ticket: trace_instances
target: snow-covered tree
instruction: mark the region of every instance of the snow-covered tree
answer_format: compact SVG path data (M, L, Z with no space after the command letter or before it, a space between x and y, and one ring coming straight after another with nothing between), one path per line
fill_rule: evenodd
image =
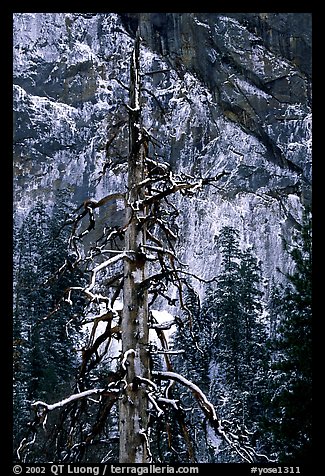
M129 103L126 107L129 123L129 139L126 188L119 193L110 194L99 200L87 199L65 222L71 229L68 241L70 253L54 276L59 280L71 270L79 270L85 276L86 284L71 280L50 316L52 321L63 306L69 305L73 307L82 299L88 301L83 311L73 317L76 323L88 326L90 330L88 341L81 350L81 363L73 389L66 397L53 403L40 400L33 402L34 416L30 436L22 441L18 453L23 460L29 459L33 441L38 440L40 427L46 429L49 418L56 421L56 430L52 435L52 458L65 462L86 461L116 461L116 439L119 443L119 462L124 463L146 463L160 460L159 449L163 446L153 439L161 438L152 426L164 428L165 446L174 454L174 440L172 436L170 414L177 420L181 436L185 442L188 462L194 458L187 422L194 404L199 407L209 431L214 433L216 439L223 439L239 456L242 461L253 461L257 455L247 439L239 439L227 431L208 397L196 383L174 370L172 359L175 352L170 349L164 332L172 323L158 323L152 308L155 302L165 302L185 315L190 334L194 334L191 312L187 305L185 291L191 271L184 267L177 256L175 246L178 236L176 222L178 211L172 197L178 193L189 197L211 183L221 181L226 172L210 177L194 177L181 172L177 173L156 152L157 143L143 125L140 65L140 37L136 38L130 66ZM105 208L113 202L121 208L122 224L113 223L110 217L101 221L104 225L98 234L96 218L97 210L105 215ZM104 174L113 164L108 161L103 169ZM158 354L164 357L157 366L155 359ZM181 402L192 400L190 409ZM158 343L153 345L152 333ZM159 454L152 454L156 447Z
M312 438L311 434L312 396L312 240L311 213L307 210L304 215L304 219L301 229L297 231L294 243L289 251L295 266L294 272L286 274L287 281L273 291L271 306L273 315L273 331L270 337L270 346L272 350L272 367L270 371L270 386L266 428L270 440L271 448L279 461L287 463L309 462L311 456Z
M225 375L226 383L235 383L241 385L244 375L242 364L242 357L245 351L245 342L243 337L246 335L246 325L242 311L243 311L240 292L242 284L240 272L240 252L238 238L238 232L231 227L226 226L221 230L218 241L219 247L222 257L222 270L218 277L214 300L214 308L216 313L214 317L215 334L214 337L216 343L215 348L215 360L222 363L227 370Z
M189 287L184 294L184 299L186 306L186 312L183 312L176 330L172 337L172 348L180 353L174 359L175 369L180 373L198 385L209 396L210 382L210 368L212 359L213 345L212 334L213 336L212 322L209 314L202 309L199 296L192 287ZM186 430L190 437L191 443L191 447L186 447L185 442L177 449L177 462L182 462L182 451L189 454L191 451L194 462L198 456L201 462L214 462L214 453L208 433L208 426L202 418L200 411L194 406L190 394L183 401L184 407L191 407L191 417L186 419ZM176 440L180 433L177 423L175 421L173 435Z
M58 236L58 232L64 220L66 212L58 195L57 202L51 215L47 214L43 203L36 203L19 228L15 227L14 269L15 273L14 318L14 403L15 427L15 448L26 432L26 425L30 415L30 403L36 399L54 399L62 397L69 389L77 364L76 352L71 352L73 345L73 339L66 331L66 326L75 311L82 309L76 305L73 309L69 306L62 307L56 314L55 321L48 318L60 299L67 285L67 280L71 279L71 272L60 279L56 280L49 286L45 284L47 278L51 276L67 256L66 235ZM74 279L78 280L75 272Z
M266 335L266 328L261 319L262 315L261 269L251 249L241 250L239 246L239 233L231 227L224 227L221 231L219 237L219 245L222 256L221 271L217 280L212 311L216 324L215 339L215 352L214 357L215 365L219 370L215 375L212 384L213 402L216 397L220 405L220 411L227 419L235 432L243 432L246 428L256 441L260 440L259 421L263 412L263 387L265 383L268 359L265 347Z
M259 430L259 421L264 412L263 397L269 361L265 346L266 336L266 325L261 321L262 314L261 269L251 249L241 250L239 244L239 234L234 228L227 226L221 229L218 242L222 257L220 270L216 270L217 277L208 286L202 308L194 292L188 294L187 306L191 313L191 327L193 333L189 333L189 323L184 319L183 327L176 332L174 339L175 348L187 350L179 358L178 366L184 374L193 379L206 391L220 413L226 419L230 429L244 440L248 428L258 446L261 446L262 435ZM211 448L207 451L202 446L202 442L197 433L194 439L206 461L219 462L232 462L238 460L238 454L226 447L220 452L213 450L213 441L207 433L205 437ZM192 432L198 425L198 421L191 430Z

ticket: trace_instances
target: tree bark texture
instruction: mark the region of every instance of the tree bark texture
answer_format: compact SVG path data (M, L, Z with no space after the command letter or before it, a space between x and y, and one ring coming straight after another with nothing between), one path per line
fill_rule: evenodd
M147 293L141 285L146 278L146 265L145 258L141 251L141 246L146 244L146 229L142 219L145 213L144 209L137 206L138 200L144 199L144 190L139 184L145 178L146 172L145 158L146 154L146 148L142 139L140 93L139 38L137 38L135 44L130 71L129 137L128 184L128 211L127 215L128 226L125 237L125 250L130 259L125 259L124 273L122 332L122 349L126 371L126 387L119 405L120 457L120 463L148 463L147 427L148 423L148 400L145 386L138 385L136 377L149 378L149 357L148 346L149 340L148 317L148 300Z

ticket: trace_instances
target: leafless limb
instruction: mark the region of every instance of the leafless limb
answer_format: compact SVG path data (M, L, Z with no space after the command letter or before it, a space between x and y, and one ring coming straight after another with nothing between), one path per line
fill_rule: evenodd
M201 408L211 426L215 431L217 435L221 436L228 444L232 448L236 451L239 456L245 461L249 463L253 463L258 455L252 447L246 446L240 441L238 436L225 431L222 421L218 419L215 408L198 386L178 373L172 372L153 371L153 375L159 380L166 380L180 383L189 389Z
M31 428L32 440L23 440L19 448L20 455L35 442L37 427L46 425L48 412L60 410L60 421L57 430L67 427L70 452L75 459L80 459L87 444L91 444L102 432L113 405L118 402L120 414L128 404L131 413L135 399L149 406L138 410L136 423L140 420L139 415L143 416L138 434L141 438L138 443L147 459L152 460L147 408L156 419L164 418L169 448L173 450L173 435L165 412L173 410L185 441L189 460L194 461L194 450L185 416L190 412L181 405L182 396L174 398L173 391L178 383L189 390L216 434L229 444L245 462L254 462L255 452L234 434L228 431L217 415L215 408L198 386L173 370L172 356L186 352L182 350L170 350L164 330L170 329L177 321L176 317L168 323L158 323L149 310L156 299L162 298L186 313L190 333L197 348L202 353L193 330L192 314L184 297L184 288L192 289L186 277L194 278L204 283L214 281L201 278L190 272L177 256L175 245L178 238L178 230L175 222L180 212L171 199L176 193L190 197L198 193L206 186L214 185L230 173L224 171L212 177L196 177L182 172L174 173L166 162L148 156L159 144L141 124L141 113L139 59L134 49L131 64L131 84L129 88L116 78L117 82L130 92L130 104L126 105L129 115L130 141L128 163L128 185L125 193L115 193L105 196L99 200L87 199L69 216L63 226L71 226L69 245L74 259L66 260L54 275L57 279L68 269L82 268L87 284L69 286L55 308L44 320L53 315L64 302L72 306L74 294L86 297L87 310L80 320L81 325L92 325L87 344L81 350L81 360L73 394L52 404L38 400L31 405L36 414ZM102 233L95 243L85 247L85 237L94 231L96 224L95 210L119 199L123 204L126 217L123 225L118 227L105 225ZM114 339L123 341L115 361L115 369L111 371L105 386L99 376L96 381L99 388L90 388L94 371L108 358L109 349ZM89 417L89 406L96 407L97 419L82 432L79 427L83 416ZM156 353L164 357L165 371L151 370L149 364ZM106 156L126 121L118 122L106 144ZM144 335L149 335L149 328L154 329L160 345L154 347ZM120 312L115 306L119 296L123 297L123 308ZM146 330L139 326L140 315L146 319ZM170 288L177 292L177 298L169 296ZM159 105L164 113L163 108L154 94L149 92ZM79 434L79 440L71 442L74 434ZM143 374L144 362L148 364ZM161 381L168 381L162 387ZM106 172L107 162L102 173ZM153 297L149 303L149 294ZM139 38L137 45L139 53Z

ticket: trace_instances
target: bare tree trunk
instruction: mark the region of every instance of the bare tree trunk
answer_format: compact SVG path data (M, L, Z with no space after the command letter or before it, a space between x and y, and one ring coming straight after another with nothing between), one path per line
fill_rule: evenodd
M137 37L131 63L130 79L129 132L130 136L128 170L128 176L129 202L127 219L129 223L125 237L125 250L131 259L125 259L124 275L122 333L122 349L126 371L126 388L119 407L120 455L119 459L121 463L148 463L147 431L148 421L147 409L148 405L146 390L137 384L136 377L149 378L148 325L148 302L147 291L140 286L146 277L146 265L144 257L141 253L141 245L145 245L146 239L146 227L140 220L146 210L137 207L137 201L144 198L144 191L140 184L144 179L146 174L145 158L147 153L141 130L140 79L139 56L139 39Z

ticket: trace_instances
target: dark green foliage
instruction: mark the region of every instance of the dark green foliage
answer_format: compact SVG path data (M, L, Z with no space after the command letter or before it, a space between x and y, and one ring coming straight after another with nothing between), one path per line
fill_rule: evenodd
M251 250L240 251L237 232L232 227L226 227L221 230L219 241L220 251L222 255L221 272L218 277L216 289L212 291L206 305L208 311L213 319L215 330L214 338L215 354L215 361L222 367L224 375L224 383L231 385L235 384L240 389L244 391L251 389L252 379L265 356L263 352L263 344L266 336L265 327L261 321L262 306L261 302L262 294L260 287L261 273L258 263Z
M58 233L66 212L58 198L58 203L52 211L51 217L45 210L44 205L37 203L24 220L20 228L15 230L14 267L15 292L14 297L14 323L13 327L14 349L14 443L15 450L28 430L27 423L31 415L31 402L38 399L52 401L63 396L68 389L75 372L78 354L71 352L73 348L73 324L68 335L66 326L82 303L77 301L71 306L64 304L54 313L53 312L70 282L72 274L71 270L55 280L50 279L62 264L67 257L67 239L66 232Z
M276 331L271 334L269 344L272 350L273 360L272 369L270 374L271 382L269 408L266 427L271 441L271 448L281 462L292 463L307 461L311 459L312 362L312 289L311 285L312 267L312 248L311 215L306 212L303 225L296 237L290 253L294 263L294 271L286 275L288 282L273 292L272 308L273 320L276 324Z
M251 433L251 438L258 445L261 437L258 424L263 412L262 398L266 377L268 358L265 347L266 331L262 318L261 269L251 249L240 250L238 232L230 227L226 227L221 230L218 242L222 256L221 271L218 277L216 288L212 291L213 297L208 305L208 310L216 328L214 343L214 354L213 365L215 369L213 379L211 383L211 399L217 406L220 416L229 421L233 432L244 435L247 427ZM221 461L234 461L234 455L226 450Z
M245 331L244 320L239 317L241 310L241 303L239 292L241 286L240 265L240 252L238 242L238 233L230 227L225 227L220 234L218 242L219 248L222 255L221 272L219 275L213 301L209 307L212 312L212 316L216 330L215 335L215 360L220 363L222 362L227 369L227 373L225 375L227 383L236 382L240 381L242 378L239 358L243 351L243 341L242 337Z
M193 288L188 283L183 298L185 304L177 332L173 336L173 350L184 350L184 353L172 357L172 363L175 370L199 386L214 405L225 429L243 439L250 433L249 439L256 449L280 462L295 463L310 460L311 444L311 218L307 215L290 253L294 267L282 286L273 284L267 322L261 287L261 268L252 249L240 250L238 232L230 227L224 227L219 235L218 244L221 257L221 265L214 284L207 288L203 306ZM82 285L84 279L81 273L67 267L65 273L49 279L68 258L67 231L61 229L66 209L58 204L49 216L45 211L44 206L37 204L15 232L14 267L15 290L14 327L14 420L15 449L26 434L30 413L30 404L33 400L56 401L72 392L72 382L78 364L77 353L70 353L76 341L74 337L86 308L83 301L75 293L72 306L63 302L57 306L69 284ZM171 393L173 397L181 402L177 410L171 407L160 420L152 413L150 421L152 448L159 461L172 463L195 462L240 462L241 458L228 446L213 439L191 393L176 386ZM79 405L75 422L64 421L64 411L58 425L61 435L55 442L57 432L50 433L56 417L50 415L46 434L40 433L29 457L34 462L51 460L52 448L55 443L63 461L92 461L104 459L108 462L117 462L117 445L118 439L116 410L114 406L105 428L105 439L95 438L86 451L81 445L73 451L65 447L69 437L66 429L70 424L82 439L92 425L104 420L102 413L110 408L111 404L108 400L101 407L87 413L87 418L77 420L83 401ZM105 361L97 370L90 373L88 378L95 379L108 368Z
M229 429L232 433L244 436L249 428L258 447L261 437L258 427L263 410L263 394L267 373L268 357L265 345L266 337L266 327L262 320L261 269L251 249L241 251L239 244L239 233L231 227L224 227L219 235L218 244L222 259L216 285L208 287L203 305L200 309L198 298L191 292L186 296L191 319L184 319L184 327L177 332L174 345L187 350L178 364L177 370L199 385L216 407L219 417L228 421ZM211 448L204 450L207 441L203 442L202 431L197 431L194 437L200 460L208 462L233 462L238 460L238 455L222 445L221 453L215 452L211 441L205 437ZM202 426L197 418L195 425L196 430Z
M212 337L212 329L208 315L202 312L199 297L192 287L188 286L184 298L186 310L174 336L172 345L175 350L180 350L185 352L173 358L173 363L176 371L198 385L205 394L209 394L210 379L209 375L212 353L211 341ZM172 411L168 418L169 432L168 438L172 443L172 448L165 449L170 455L170 463L193 462L209 462L209 447L206 440L206 422L202 421L202 413L197 407L192 395L186 391L179 389L175 389L173 397L180 400L180 407L184 409L191 408L190 417L186 411Z
M182 374L187 375L189 379L195 382L199 381L203 391L208 393L209 387L209 367L211 359L211 346L212 330L208 315L201 311L199 296L190 286L185 294L185 302L187 310L183 318L182 324L179 327L175 339L175 347L181 350L185 350L185 359L181 358L179 363L178 372Z

